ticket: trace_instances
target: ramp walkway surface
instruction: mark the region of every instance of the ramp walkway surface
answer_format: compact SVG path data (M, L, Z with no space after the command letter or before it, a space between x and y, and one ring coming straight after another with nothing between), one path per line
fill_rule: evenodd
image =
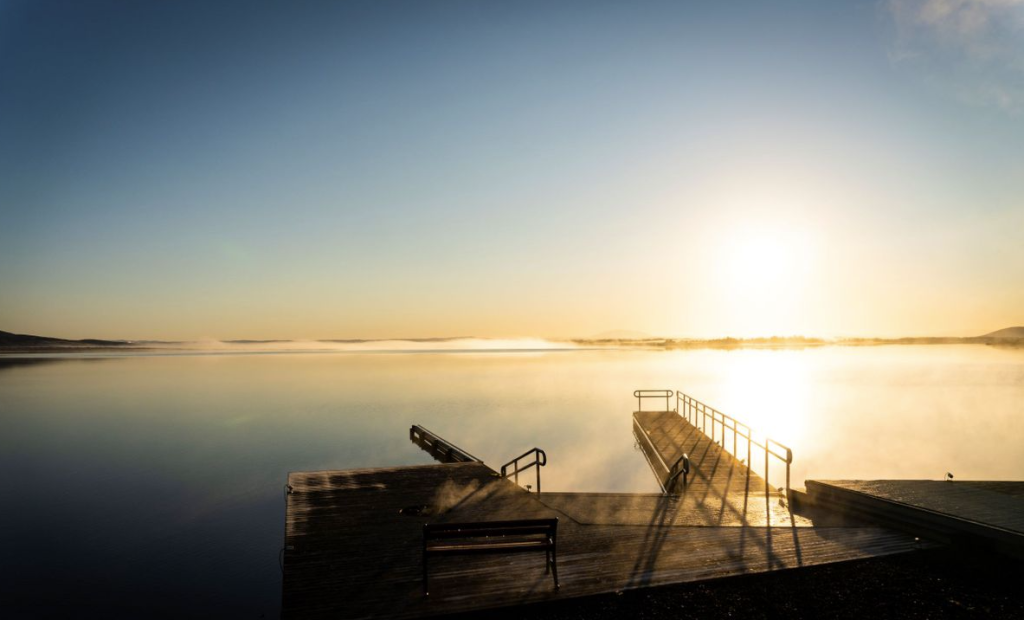
M992 544L998 549L1024 557L1024 482L1003 481L857 480L807 480L807 495L815 504L863 516L880 522L898 524L907 529L937 534L949 538L967 537Z
M708 497L605 494L530 493L478 462L392 468L290 473L287 483L282 616L288 618L411 618L571 598L651 586L778 570L910 551L921 546L911 535L880 527L843 526L834 520L784 516L771 504L759 512L753 508L765 495L752 495L747 514L728 492L729 504L716 504ZM558 569L562 587L555 591L540 559L524 554L471 557L431 563L431 597L422 596L421 552L423 523L536 518L558 517ZM730 489L736 480L715 474L708 479L727 480Z

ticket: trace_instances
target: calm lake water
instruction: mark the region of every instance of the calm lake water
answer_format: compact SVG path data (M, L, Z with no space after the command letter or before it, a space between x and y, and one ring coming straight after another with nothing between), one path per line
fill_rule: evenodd
M6 610L81 616L277 616L280 596L279 552L283 537L283 486L290 471L420 464L432 461L408 440L408 426L418 422L495 466L537 445L547 451L549 462L543 472L544 490L656 492L658 488L630 433L635 388L679 389L765 432L794 449L794 486L809 478L941 478L949 470L959 479L1024 479L1024 350L963 346L826 347L801 350L465 352L140 355L120 357L0 358L0 472L7 495L0 516L1 595Z

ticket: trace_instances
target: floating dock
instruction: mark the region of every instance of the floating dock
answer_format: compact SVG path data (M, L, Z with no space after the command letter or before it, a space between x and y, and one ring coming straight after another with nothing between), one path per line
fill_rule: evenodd
M726 516L731 510L692 511L692 500L663 495L531 494L478 462L383 469L293 473L289 477L282 610L284 618L410 618L548 601L639 588L790 568L904 552L917 548L913 537L898 531L875 527L849 527L835 519L798 519L783 526L751 526ZM559 517L558 568L562 588L553 590L542 559L523 554L437 561L431 565L431 596L423 597L421 565L422 525L427 522L477 521Z
M935 539L950 541L968 539L973 543L985 544L994 550L1024 558L1024 482L1004 481L961 481L891 480L858 481L844 480L807 480L806 484L808 500L816 505L890 525Z
M785 494L773 488L758 474L699 429L674 412L634 412L634 435L662 489L667 493L689 494L702 493L725 494L735 492L768 494L782 498ZM674 474L674 465L686 455L691 469L684 482L680 476L673 488L669 488L669 478Z
M556 600L899 553L928 546L906 532L850 520L831 512L811 509L794 514L783 490L774 489L736 452L753 454L763 445L766 459L791 459L791 454L754 437L744 425L715 417L709 430L707 413L682 400L680 411L634 412L633 431L666 494L531 493L477 460L459 461L466 453L419 426L410 430L411 440L445 462L437 465L358 470L290 473L288 480L282 611L284 618L413 618ZM544 518L558 517L558 569L562 588L555 590L541 560L528 554L492 555L431 563L431 596L422 596L422 532L424 523ZM685 483L666 479L679 472L681 454L686 454L689 467Z

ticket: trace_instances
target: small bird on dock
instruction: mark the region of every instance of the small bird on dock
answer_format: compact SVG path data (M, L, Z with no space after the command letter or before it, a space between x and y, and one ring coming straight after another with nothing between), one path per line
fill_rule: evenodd
M954 476L952 473L948 472L946 474L945 481L950 482L953 480Z

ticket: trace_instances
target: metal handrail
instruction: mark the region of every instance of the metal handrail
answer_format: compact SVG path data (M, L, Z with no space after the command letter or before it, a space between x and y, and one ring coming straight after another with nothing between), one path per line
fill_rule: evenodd
M483 461L451 443L421 425L411 425L409 433L410 440L432 455L436 459L444 463L473 462L483 463Z
M670 406L670 398L677 394L672 390L666 390L643 389L634 391L634 396L638 401L638 412L643 411L643 399L664 398L665 400L665 411L671 411Z
M519 472L527 470L532 467L536 467L536 477L537 493L540 494L541 490L541 481L540 468L546 465L547 460L545 451L535 447L505 464L501 468L500 473L501 477L506 478L512 476L516 485L518 485L518 476ZM531 455L534 455L534 460L520 468L519 461ZM514 466L513 471L507 472L509 466Z
M788 498L790 488L791 464L793 459L792 450L783 444L766 436L759 443L749 426L677 390L676 395L676 412L698 428L714 442L720 439L722 448L728 451L727 440L727 432L731 431L733 456L739 456L738 446L739 438L745 439L747 455L745 462L748 470L752 469L752 451L755 446L765 452L765 470L764 474L766 490L770 489L769 478L770 457L775 457L786 465L786 478L785 489ZM709 417L711 429L710 435L707 430Z
M687 478L690 471L690 461L688 456L685 452L677 460L670 470L665 486L666 490L672 489L680 476L682 476L684 487L688 483Z

